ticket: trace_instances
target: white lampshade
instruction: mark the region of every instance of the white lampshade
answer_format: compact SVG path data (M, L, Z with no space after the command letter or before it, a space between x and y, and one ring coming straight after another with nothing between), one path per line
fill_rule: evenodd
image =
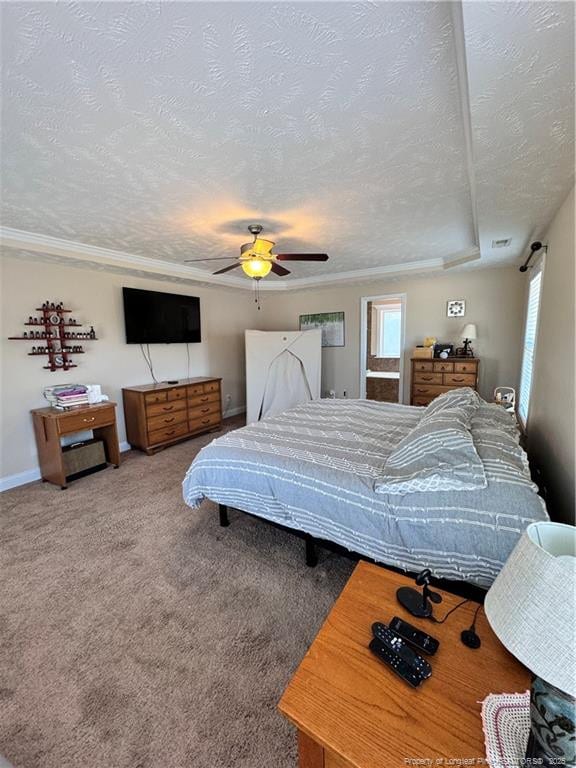
M547 522L529 524L486 596L484 607L490 625L505 647L538 677L572 696L576 696L576 594L576 528L569 525Z
M477 339L477 328L475 324L469 323L463 327L460 335L462 339L468 339L473 340Z

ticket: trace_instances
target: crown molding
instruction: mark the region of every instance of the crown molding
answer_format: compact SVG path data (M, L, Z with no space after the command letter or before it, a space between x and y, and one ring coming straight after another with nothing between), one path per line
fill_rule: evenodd
M245 278L237 278L225 275L216 276L197 268L119 251L5 227L0 227L0 245L6 248L46 254L83 263L96 263L131 272L146 273L224 287L252 290L252 282ZM390 277L445 270L480 258L479 248L473 248L467 251L439 258L383 266L360 270L355 270L288 280L262 281L260 289L267 292L293 290L351 282L358 282Z

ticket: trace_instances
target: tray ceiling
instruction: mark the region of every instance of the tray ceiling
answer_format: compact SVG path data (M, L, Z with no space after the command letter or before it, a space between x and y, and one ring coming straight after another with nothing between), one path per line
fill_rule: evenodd
M191 278L206 277L221 263L183 267L183 259L235 255L247 239L246 224L259 221L281 250L328 251L328 264L293 264L293 283L344 278L351 272L371 270L365 274L432 268L478 257L487 265L517 261L531 239L543 231L573 183L573 6L569 3L277 3L71 3L3 3L3 222L6 245L65 258L106 259ZM492 249L492 239L513 238L509 248Z

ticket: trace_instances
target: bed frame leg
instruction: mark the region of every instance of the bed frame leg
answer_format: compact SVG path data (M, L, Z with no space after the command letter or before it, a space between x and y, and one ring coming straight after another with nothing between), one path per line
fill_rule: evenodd
M314 567L318 564L318 559L316 551L315 540L313 537L306 533L305 538L305 549L306 565L309 567Z
M225 527L229 526L229 523L227 506L219 503L219 520L220 526Z

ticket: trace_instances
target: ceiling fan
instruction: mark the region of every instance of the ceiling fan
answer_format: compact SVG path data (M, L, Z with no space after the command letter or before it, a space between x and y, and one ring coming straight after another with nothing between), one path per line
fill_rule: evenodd
M248 227L249 232L253 235L254 239L252 243L246 243L241 246L240 255L234 263L214 272L215 275L222 274L240 266L247 276L257 281L266 276L271 272L282 277L290 274L290 270L280 265L278 261L314 261L323 262L329 259L328 254L275 254L271 252L275 242L258 237L264 228L258 224L253 224ZM215 257L213 258L184 260L188 263L228 259L231 257Z

